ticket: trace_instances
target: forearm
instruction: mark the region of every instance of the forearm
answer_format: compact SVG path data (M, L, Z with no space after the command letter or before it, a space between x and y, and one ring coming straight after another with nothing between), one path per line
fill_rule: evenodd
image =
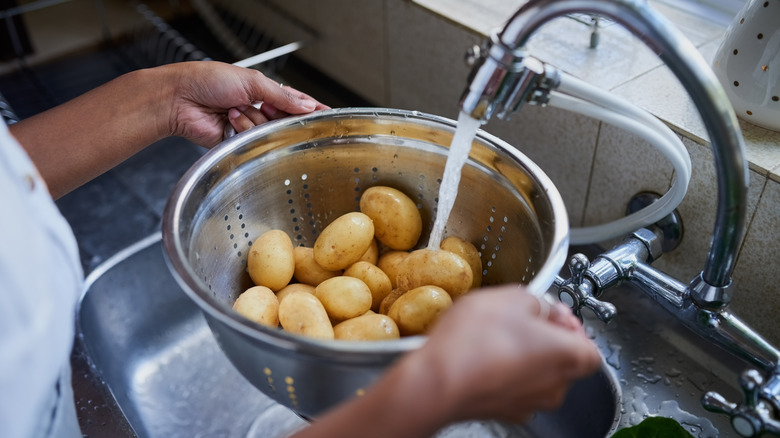
M426 378L431 374L418 368L428 366L417 357L410 357L391 369L371 388L363 396L357 397L314 421L312 425L298 433L292 438L363 438L369 436L373 438L428 438L434 435L437 430L446 425L445 415L448 411L445 400L438 399L437 383L434 379Z
M56 199L111 168L145 147L167 135L168 107L173 92L159 76L167 73L160 70L140 70L125 75L57 107L12 125L11 132L27 151L47 184L52 195Z

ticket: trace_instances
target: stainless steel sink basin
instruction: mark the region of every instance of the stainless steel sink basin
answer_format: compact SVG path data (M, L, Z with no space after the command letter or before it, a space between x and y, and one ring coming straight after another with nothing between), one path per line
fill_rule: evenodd
M116 255L90 274L78 315L79 335L90 361L134 432L141 437L281 437L308 424L293 412L271 400L245 380L222 353L199 310L180 289L164 262L158 233ZM730 428L725 420L704 412L697 402L703 390L715 389L736 399L734 388L724 382L734 381L740 365L712 349L696 347L696 341L679 332L658 306L631 290L614 299L622 313L611 326L586 319L586 323L603 352L608 363L600 373L576 384L562 408L557 411L538 415L527 427L486 422L473 422L454 425L440 432L438 437L608 437L617 427L634 424L647 415L675 416L696 436L729 436Z

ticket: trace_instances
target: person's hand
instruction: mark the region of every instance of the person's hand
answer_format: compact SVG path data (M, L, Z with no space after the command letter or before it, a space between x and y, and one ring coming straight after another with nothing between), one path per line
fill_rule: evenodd
M560 405L573 381L597 371L602 362L597 347L586 335L578 319L561 302L552 305L531 295L519 286L502 286L494 288L475 291L458 300L434 327L424 347L410 356L406 366L424 373L433 381L431 389L443 405L441 409L447 421L490 418L523 423L536 411L553 409Z
M174 87L171 91L170 114L167 120L170 135L180 136L202 146L211 147L223 140L223 133L227 123L231 124L236 132L241 132L254 126L293 114L303 114L329 108L305 94L290 87L284 87L255 70L212 61L196 61L198 62L179 63L161 67L169 70L170 80ZM252 105L261 102L259 110Z
M394 365L361 397L356 397L314 421L311 426L297 432L294 438L319 438L328 437L355 438L367 436L386 438L402 437L411 438L429 437L448 424L465 420L496 419L519 423L526 422L534 412L553 409L562 403L569 388L575 380L595 372L603 362L595 345L586 335L578 319L561 303L552 305L529 294L520 285L478 289L458 299L435 325L423 347L404 356Z

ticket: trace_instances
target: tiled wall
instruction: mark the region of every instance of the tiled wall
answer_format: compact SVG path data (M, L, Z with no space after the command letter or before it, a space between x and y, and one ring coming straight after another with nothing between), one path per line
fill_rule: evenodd
M437 9L438 0L369 0L361 3L367 12L359 17L361 29L372 29L364 33L347 31L345 26L323 38L335 38L330 46L317 49L321 62L328 66L328 50L343 51L364 61L350 64L364 66L364 70L342 69L342 82L358 90L373 89L364 94L381 106L412 109L453 118L457 117L457 102L464 88L469 69L463 61L467 48L481 41L492 19L481 15L468 24L469 11L448 6ZM685 225L682 245L653 264L685 283L701 272L710 242L717 196L716 174L706 132L693 104L660 60L617 24L603 29L598 49L587 49L590 29L572 20L562 19L548 25L551 31L543 32L530 42L531 53L585 80L631 100L669 123L680 135L691 156L693 171L688 193L678 209ZM665 192L672 182L673 169L663 156L633 135L583 116L553 108L525 107L509 121L492 120L483 128L517 147L547 172L562 194L573 226L592 225L622 217L629 198L639 191ZM780 255L780 246L776 241L780 231L780 134L742 123L750 166L750 182L747 207L749 227L735 267L732 310L776 345L780 345L780 325L774 322L780 308L780 271L773 263ZM657 3L658 8L673 20L707 59L712 57L725 28L690 17ZM496 0L497 14L512 10L521 0ZM339 77L337 65L330 65L331 73Z

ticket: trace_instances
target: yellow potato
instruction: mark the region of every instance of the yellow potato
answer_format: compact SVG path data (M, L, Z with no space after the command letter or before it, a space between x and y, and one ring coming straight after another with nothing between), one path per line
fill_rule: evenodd
M378 313L386 315L393 303L402 295L407 291L399 289L394 289L381 301Z
M379 254L379 247L376 239L372 239L371 244L368 249L358 261L366 261L375 265L376 265L378 260Z
M270 230L258 237L250 248L247 261L248 272L253 282L257 285L265 286L274 291L278 291L289 283L292 278L295 267L295 262L292 242L288 235L282 230Z
M324 269L333 271L344 269L360 259L370 246L374 236L374 226L371 219L365 214L358 212L351 212L337 218L327 226L323 230L316 240L313 248L314 260Z
M431 285L440 287L449 293L454 300L468 291L472 283L473 274L470 266L463 258L452 252L439 250L421 249L410 253L398 267L397 287L404 290L411 290L420 286Z
M401 336L423 334L434 324L441 313L450 308L453 304L449 294L442 288L435 286L421 286L405 293L394 302L388 312L388 316L394 320L398 326Z
M272 290L264 286L254 286L243 292L236 300L233 305L233 309L238 313L244 317L259 324L274 328L278 327L279 323L278 315L279 301Z
M473 244L457 236L449 236L442 241L440 245L440 249L452 252L460 256L468 263L471 268L473 277L472 279L471 290L480 287L482 282L482 264L479 252Z
M374 222L376 239L393 250L409 250L416 245L420 237L422 229L422 221L420 213L414 201L402 192L394 188L383 186L375 186L367 189L360 198L360 211L369 216Z
M344 275L360 279L368 286L372 296L372 302L371 309L378 310L381 302L392 290L392 285L388 276L377 266L365 261L358 261L344 271Z
M280 302L288 295L295 292L303 292L307 293L314 294L315 287L307 284L301 283L292 283L279 290L276 294L278 301Z
M324 280L341 275L342 270L333 271L327 270L321 267L314 259L313 252L313 248L303 247L294 247L295 268L293 277L301 283L316 286Z
M353 277L342 276L326 280L319 284L315 289L314 295L318 298L323 305L329 317L336 322L340 322L363 314L370 310L372 302L372 295L370 289L363 281Z
M393 288L397 288L397 277L399 265L410 254L405 251L388 251L380 256L376 264L382 271L386 273L391 282Z
M330 340L334 339L334 335L333 328L325 309L321 302L312 294L301 292L295 292L287 295L279 304L279 320L283 329L288 332L298 335L319 339Z
M366 314L344 321L334 326L334 331L335 339L340 340L365 341L374 341L396 339L400 337L399 329L393 319L385 315L373 314Z

